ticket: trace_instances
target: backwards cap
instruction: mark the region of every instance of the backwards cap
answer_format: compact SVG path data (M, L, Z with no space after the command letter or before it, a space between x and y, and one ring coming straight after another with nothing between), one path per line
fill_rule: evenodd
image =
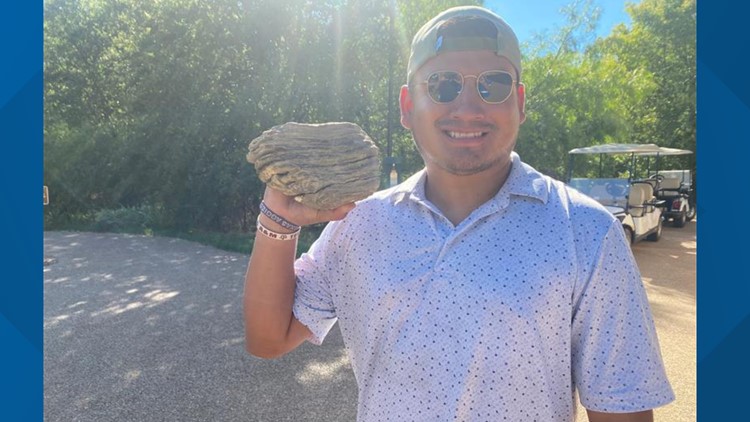
M423 25L413 38L407 71L407 81L410 82L416 71L430 59L441 53L449 51L461 51L488 50L495 51L497 55L506 57L515 68L520 79L521 69L521 55L518 40L512 29L501 17L486 9L474 6L453 7L439 14ZM458 17L472 17L481 18L493 24L497 30L497 38L471 36L460 36L444 37L439 33L442 26L449 20Z

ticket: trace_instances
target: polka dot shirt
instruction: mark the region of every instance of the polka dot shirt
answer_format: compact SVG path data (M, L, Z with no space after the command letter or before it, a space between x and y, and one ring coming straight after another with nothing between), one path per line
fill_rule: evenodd
M424 195L425 172L418 173L400 185L362 200L344 221L330 223L316 243L295 264L298 279L294 307L295 316L315 334L311 342L319 344L338 320L359 388L358 421L574 421L576 393L587 409L605 412L632 412L659 407L675 398L664 371L653 321L640 275L619 222L594 201L535 171L513 153L513 168L502 190L455 227Z

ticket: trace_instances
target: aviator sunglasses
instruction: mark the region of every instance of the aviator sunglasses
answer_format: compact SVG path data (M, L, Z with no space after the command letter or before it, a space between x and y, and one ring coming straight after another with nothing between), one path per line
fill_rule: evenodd
M430 97L435 103L444 104L454 101L462 92L465 78L472 78L476 79L476 89L483 101L490 104L501 104L509 98L516 83L511 73L505 71L491 70L484 72L477 76L473 75L462 75L461 73L453 71L438 71L431 73L423 83L427 84L428 93Z

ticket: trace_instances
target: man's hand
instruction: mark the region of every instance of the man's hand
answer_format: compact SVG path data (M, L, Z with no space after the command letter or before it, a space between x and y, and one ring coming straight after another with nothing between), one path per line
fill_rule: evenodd
M268 207L276 213L294 224L301 226L330 221L341 220L355 207L354 203L345 204L332 210L317 210L306 206L298 202L291 197L285 195L279 191L270 187L266 187L263 200Z

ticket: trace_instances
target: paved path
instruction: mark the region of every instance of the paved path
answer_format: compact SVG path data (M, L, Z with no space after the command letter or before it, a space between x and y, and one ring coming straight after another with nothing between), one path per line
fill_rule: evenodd
M165 238L110 234L47 232L44 240L45 258L55 262L44 268L44 421L121 422L177 421L181 422L266 421L353 421L355 417L356 387L338 330L333 330L325 345L318 347L306 344L286 357L272 362L254 358L244 352L241 295L247 255L229 253L186 241Z
M44 303L44 409L46 421L108 422L191 421L355 421L356 385L337 329L333 330L322 347L306 344L280 360L266 361L251 357L244 352L241 313L242 282L248 257L177 239L114 234L47 232L45 236ZM668 372L678 395L677 402L657 411L657 421L695 421L695 222L682 229L665 229L664 238L659 243L641 242L634 247L654 311Z
M697 420L696 401L696 262L697 255L696 221L692 221L683 228L665 227L662 239L657 242L639 242L633 249L649 298L668 376L675 391L676 401L655 411L655 420L659 422L693 422Z

